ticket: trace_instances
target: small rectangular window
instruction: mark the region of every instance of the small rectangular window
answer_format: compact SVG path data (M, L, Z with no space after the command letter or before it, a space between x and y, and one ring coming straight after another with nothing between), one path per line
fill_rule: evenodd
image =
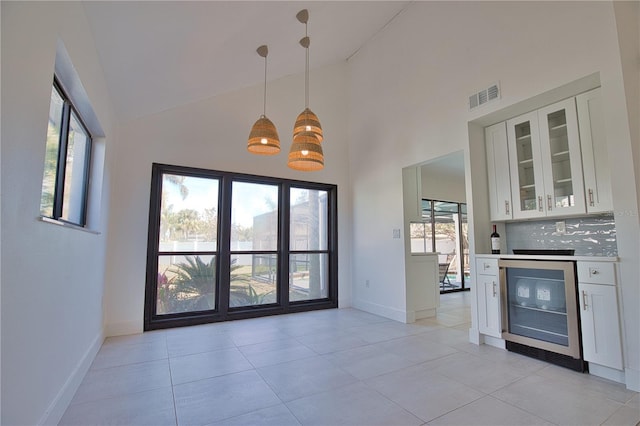
M41 215L81 226L86 224L86 211L91 145L91 136L73 106L55 78L52 89L46 145L46 149L40 209Z

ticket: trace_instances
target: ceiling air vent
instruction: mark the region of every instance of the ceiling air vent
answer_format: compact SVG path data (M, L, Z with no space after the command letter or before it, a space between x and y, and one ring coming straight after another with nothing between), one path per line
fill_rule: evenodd
M469 97L469 108L470 110L500 98L500 93L499 84L496 82L488 87L475 93Z

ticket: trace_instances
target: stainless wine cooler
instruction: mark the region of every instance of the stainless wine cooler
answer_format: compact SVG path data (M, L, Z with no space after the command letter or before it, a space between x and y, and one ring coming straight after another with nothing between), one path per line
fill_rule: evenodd
M574 261L520 260L499 259L502 311L503 337L509 350L538 358L579 371L584 371L586 363L582 360L579 321L577 305L577 287Z

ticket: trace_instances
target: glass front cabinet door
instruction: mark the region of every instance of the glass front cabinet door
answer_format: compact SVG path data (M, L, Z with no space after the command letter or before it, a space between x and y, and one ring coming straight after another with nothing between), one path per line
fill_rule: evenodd
M514 219L537 217L545 215L543 199L544 189L541 153L537 110L507 121L507 128L509 151L509 160L512 190L512 212Z
M572 98L507 121L513 203L513 218L526 218L585 213L584 186L582 176L582 168L575 100Z

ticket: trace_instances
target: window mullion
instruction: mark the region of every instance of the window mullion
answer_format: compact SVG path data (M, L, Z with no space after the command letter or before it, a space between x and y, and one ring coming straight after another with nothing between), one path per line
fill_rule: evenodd
M436 231L435 210L434 206L435 204L432 199L430 208L431 212L431 219L430 217L431 225L431 236L432 248L432 252L436 252Z
M218 301L218 310L225 316L229 309L230 290L231 254L230 244L231 246L232 206L232 188L233 180L229 175L224 175L221 180L219 203L220 212L218 216L219 226L218 230L219 244L219 258L217 264L217 287L219 296Z
M287 312L288 311L290 300L289 300L290 250L290 183L283 183L281 186L281 193L279 199L280 220L279 239L278 247L279 253L279 273L278 282L279 302Z
M144 319L145 325L145 330L149 328L152 320L157 314L157 287L159 244L160 237L159 233L161 218L162 190L163 174L155 165L152 169L152 179L150 203L149 214L149 229L147 242L148 246L147 257L146 285Z
M89 195L91 161L90 160L92 155L93 139L80 116L76 113L78 120L81 124L87 136L84 161L83 174L83 181L81 215L81 225L84 226L87 222L86 218L87 214L87 203Z
M327 202L328 214L327 220L328 224L328 232L327 237L329 240L327 246L328 250L329 274L329 279L328 283L329 287L328 297L335 301L337 308L338 294L338 210L336 188L327 191L327 195L329 198Z
M66 161L68 146L69 129L71 105L68 100L65 99L63 105L59 147L56 177L56 187L54 201L53 216L56 220L62 217L63 202L65 181Z

